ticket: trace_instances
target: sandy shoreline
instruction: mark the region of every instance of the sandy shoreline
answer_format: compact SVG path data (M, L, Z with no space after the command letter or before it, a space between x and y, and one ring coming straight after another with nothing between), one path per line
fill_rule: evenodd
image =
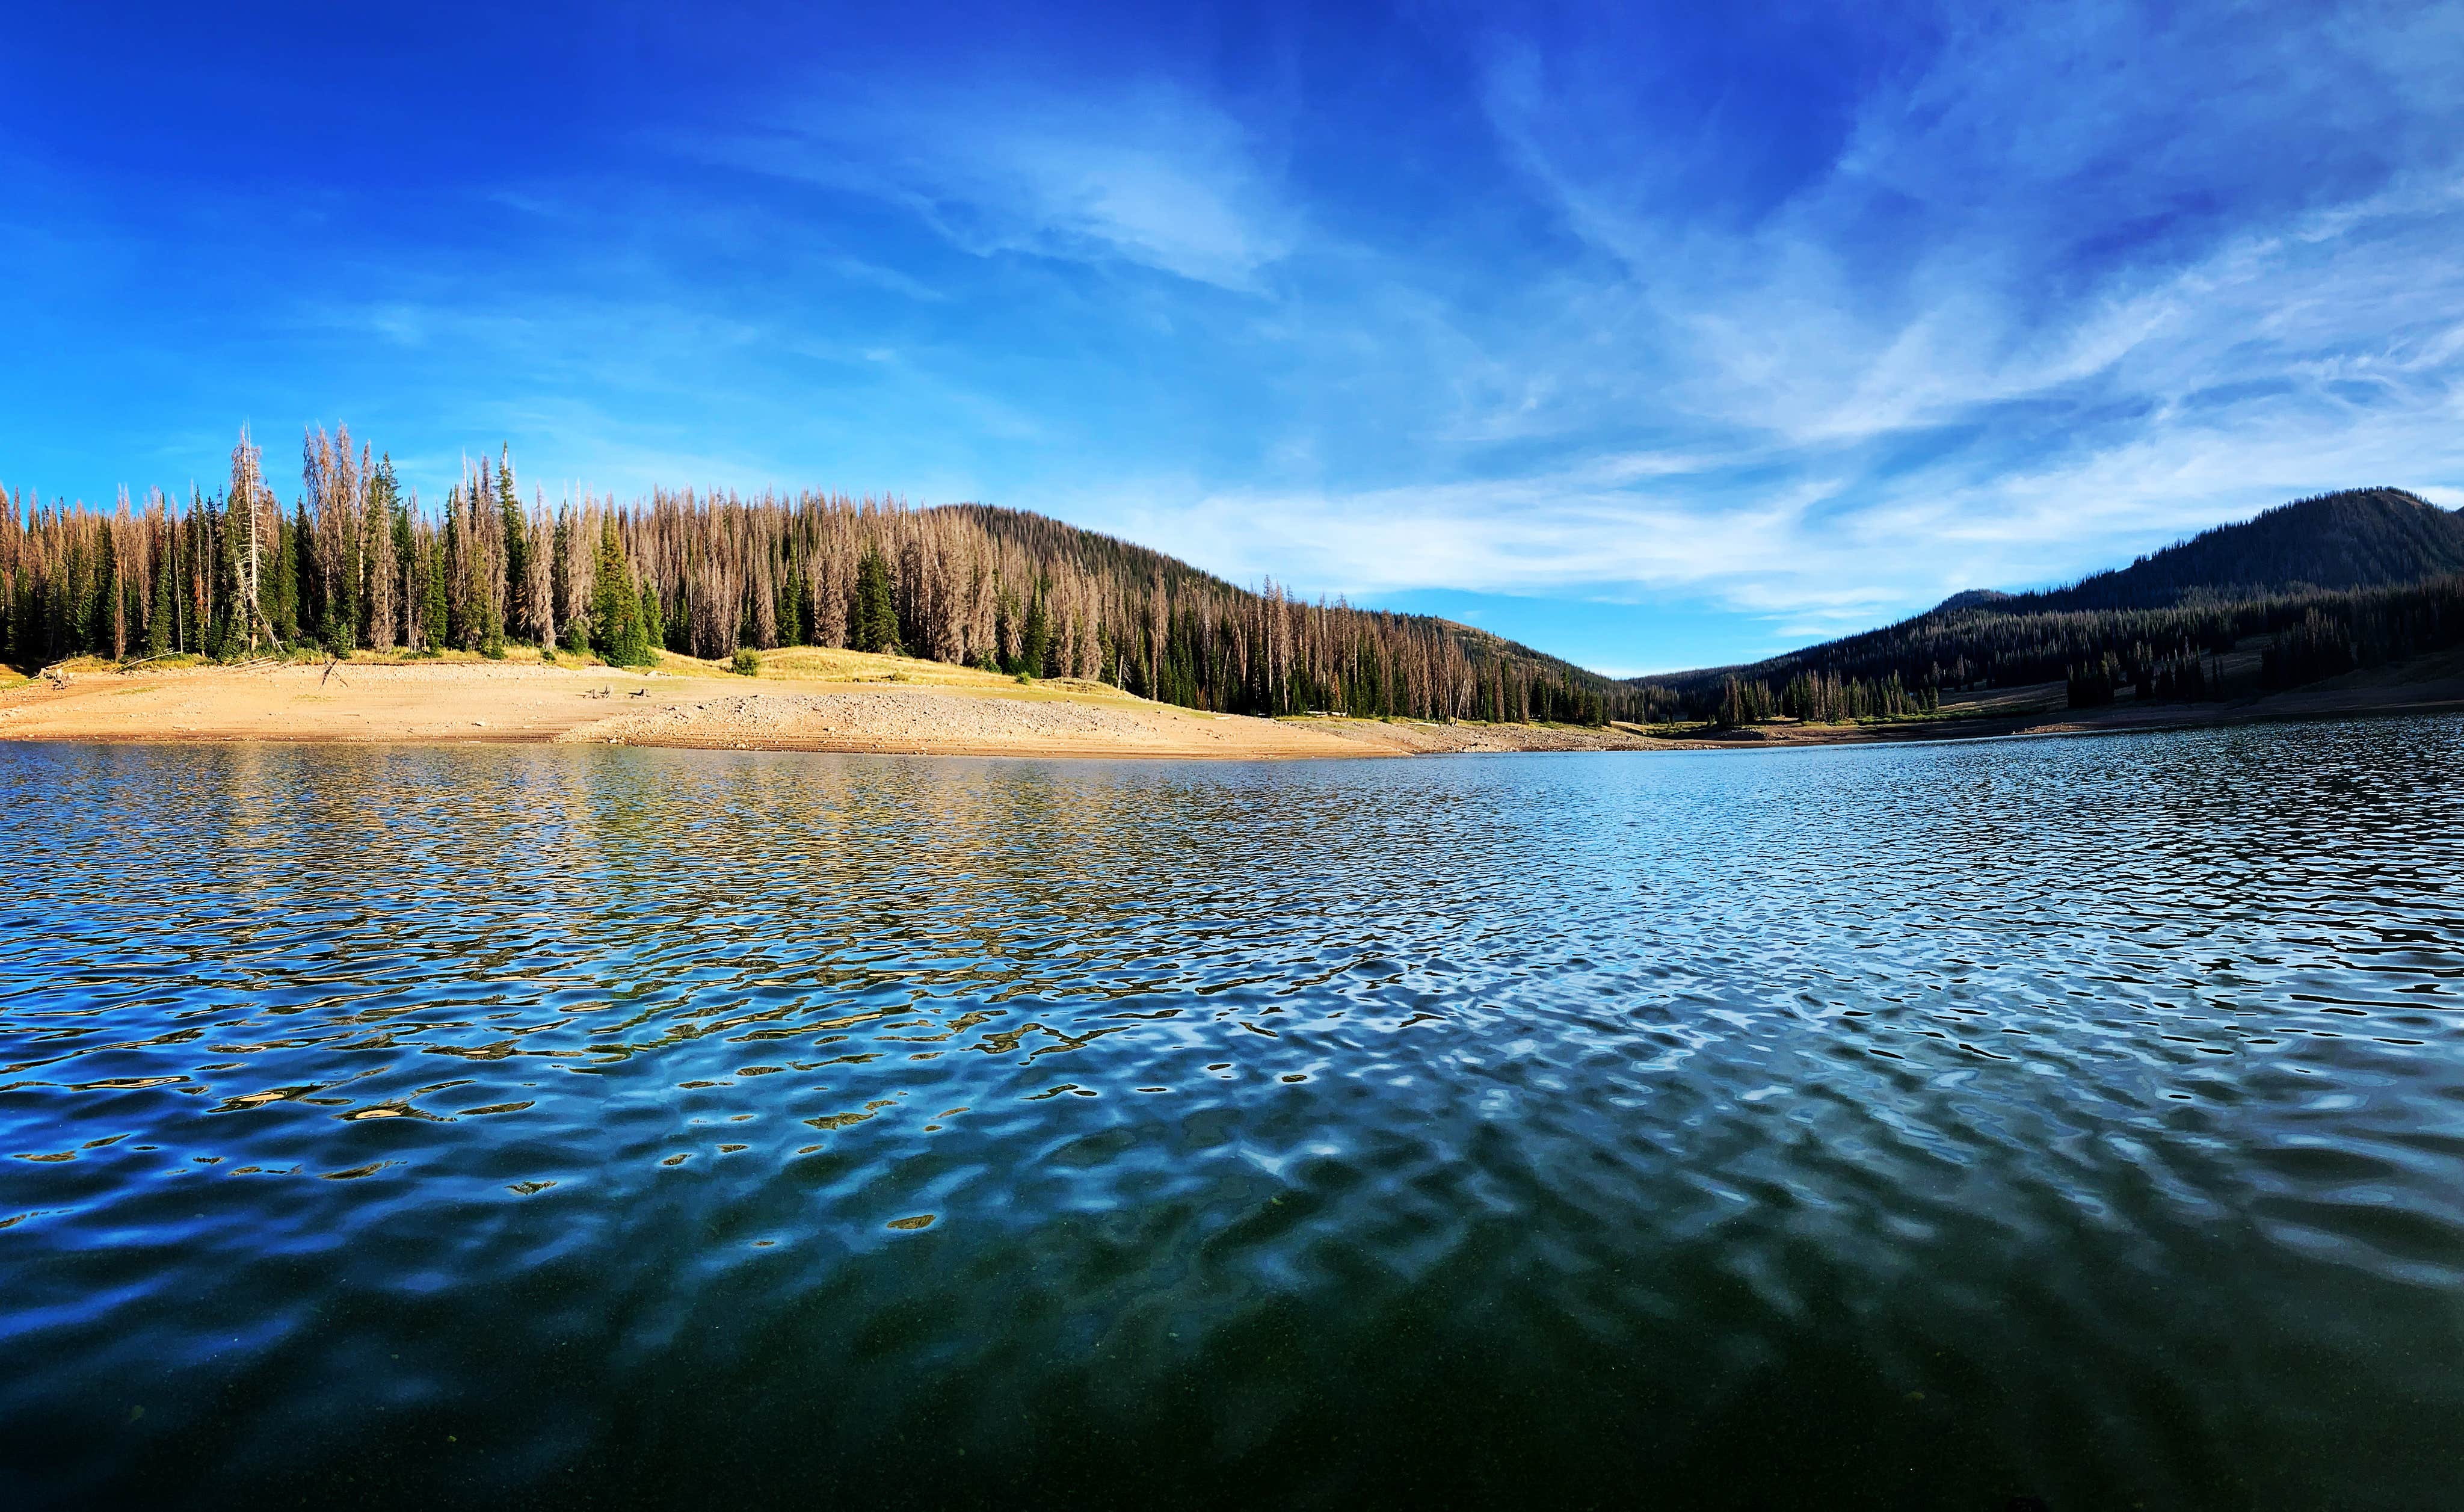
M356 660L346 663L161 667L71 666L65 686L44 678L0 687L0 740L126 743L583 744L921 755L1287 759L1484 752L1708 749L2091 732L2464 708L2464 658L2453 655L2275 695L2202 705L2123 705L2086 713L2030 703L2026 690L1995 697L1965 718L1849 726L1772 725L1672 738L1626 725L1604 729L1336 719L1279 720L1211 714L1150 702L1095 682L1019 682L981 671L845 652L799 651L773 655L759 678L736 678L710 664L670 656L652 673L523 660Z
M1441 751L1627 748L1658 744L1622 731L1333 720L1280 721L1177 709L1081 681L1023 684L990 674L856 653L782 654L752 680L674 656L653 673L523 661L384 661L237 667L118 668L105 663L71 667L65 686L39 678L0 692L0 740L124 743L583 744L911 754L1265 759L1401 755Z

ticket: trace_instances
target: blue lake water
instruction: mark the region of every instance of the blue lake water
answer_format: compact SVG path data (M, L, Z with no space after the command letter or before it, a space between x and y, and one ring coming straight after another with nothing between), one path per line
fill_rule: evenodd
M825 1504L1582 1502L1851 1507L2417 1507L2452 1503L2464 1458L2464 722L2436 719L1921 747L1247 765L995 762L606 749L0 747L0 1502L52 1504Z

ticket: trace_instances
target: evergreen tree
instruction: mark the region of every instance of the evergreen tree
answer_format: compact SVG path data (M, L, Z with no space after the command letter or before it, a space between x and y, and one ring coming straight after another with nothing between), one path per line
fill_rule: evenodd
M1048 676L1052 636L1049 617L1046 611L1044 594L1040 591L1032 597L1023 627L1018 669L1036 678Z
M557 599L557 607L565 616L558 628L564 649L579 653L588 649L588 627L584 614L576 611L571 596L572 585L565 576L574 559L573 535L582 525L569 506L560 506L556 520L551 549L555 570L550 574Z
M642 597L622 546L613 518L605 521L595 567L592 622L593 646L600 656L613 666L646 665L652 659L644 631Z
M266 589L268 617L284 641L301 640L301 624L317 622L303 613L303 607L322 604L316 591L317 579L313 537L304 501L296 504L293 522L277 525L278 545L269 565Z
M639 597L643 651L640 664L652 665L656 663L656 651L665 644L666 634L659 594L655 586L646 578L641 584Z
M465 526L462 490L458 486L449 491L439 543L436 576L446 597L442 634L432 643L438 647L467 648L475 642L475 627L469 603L467 560L469 549Z
M850 616L851 640L857 650L889 654L900 650L897 611L888 564L876 548L868 548L859 562Z
M786 647L802 643L802 608L804 597L800 575L790 570L783 570L777 574L774 613L778 643Z
M496 505L501 515L504 548L503 569L506 588L504 624L498 625L499 638L508 627L517 631L537 617L536 607L529 603L530 554L534 546L528 537L527 523L520 506L509 448L504 448L496 473Z
M91 647L97 575L93 564L93 553L85 539L76 541L69 551L69 567L62 583L56 613L55 656L64 656Z
M172 651L175 610L175 575L169 564L158 554L151 603L147 619L147 653L149 656L161 656Z
M218 660L236 659L249 649L249 630L243 609L242 526L236 516L239 506L226 501L220 527L217 531L211 599L214 611L207 633L206 653Z
M431 540L422 573L420 613L423 649L432 652L445 649L450 643L451 620L449 588L450 559L442 535Z
M113 660L123 659L126 655L124 596L125 590L119 554L115 551L111 554L105 573L102 598L105 608L98 619L109 638Z
M343 523L344 538L335 544L333 567L326 586L326 600L319 625L319 638L324 647L335 656L347 657L357 646L363 614L359 589L360 547L355 521Z

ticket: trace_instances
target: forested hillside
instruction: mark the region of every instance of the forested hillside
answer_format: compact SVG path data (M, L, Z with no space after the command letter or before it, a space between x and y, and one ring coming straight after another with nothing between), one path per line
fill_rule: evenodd
M1751 664L1636 679L1629 685L1653 707L1733 723L1829 707L1862 716L1932 708L1943 694L2065 680L2075 704L2107 703L2126 685L2145 698L2204 699L2214 691L2213 657L2251 636L2269 636L2262 684L2279 688L2464 642L2464 519L2399 489L2380 488L2327 495L2280 506L2243 523L2223 526L2066 589L2022 595L1970 590L1898 624Z
M2338 492L2280 505L2243 523L2215 527L2121 568L2094 574L2068 589L2003 597L1993 606L2007 612L2168 608L2188 603L2299 596L2319 589L2341 590L2399 586L2464 571L2464 515L2443 510L2406 490L2383 487Z
M286 512L265 477L260 452L243 435L223 492L178 500L155 492L106 510L0 494L0 657L27 670L77 653L122 658L181 654L233 659L308 643L338 651L504 653L512 644L591 652L623 665L648 661L654 647L704 657L799 644L886 651L1024 674L1094 679L1186 707L1272 715L1320 710L1372 716L1602 723L1636 701L1617 683L1465 626L1240 589L1158 553L1035 515L972 504L925 508L809 492L788 497L659 491L647 500L523 498L510 456L467 464L463 479L433 508L403 490L389 460L319 430L305 438L301 491Z

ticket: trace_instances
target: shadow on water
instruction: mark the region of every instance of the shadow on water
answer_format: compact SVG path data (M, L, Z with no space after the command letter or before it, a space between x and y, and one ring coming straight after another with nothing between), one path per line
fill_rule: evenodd
M2422 721L1949 747L1239 766L1002 763L620 750L0 747L0 1490L13 1504L545 1502L1502 1502L1880 1507L2429 1506L2464 1477L2464 1089L2453 1001L2464 985L2464 723Z

